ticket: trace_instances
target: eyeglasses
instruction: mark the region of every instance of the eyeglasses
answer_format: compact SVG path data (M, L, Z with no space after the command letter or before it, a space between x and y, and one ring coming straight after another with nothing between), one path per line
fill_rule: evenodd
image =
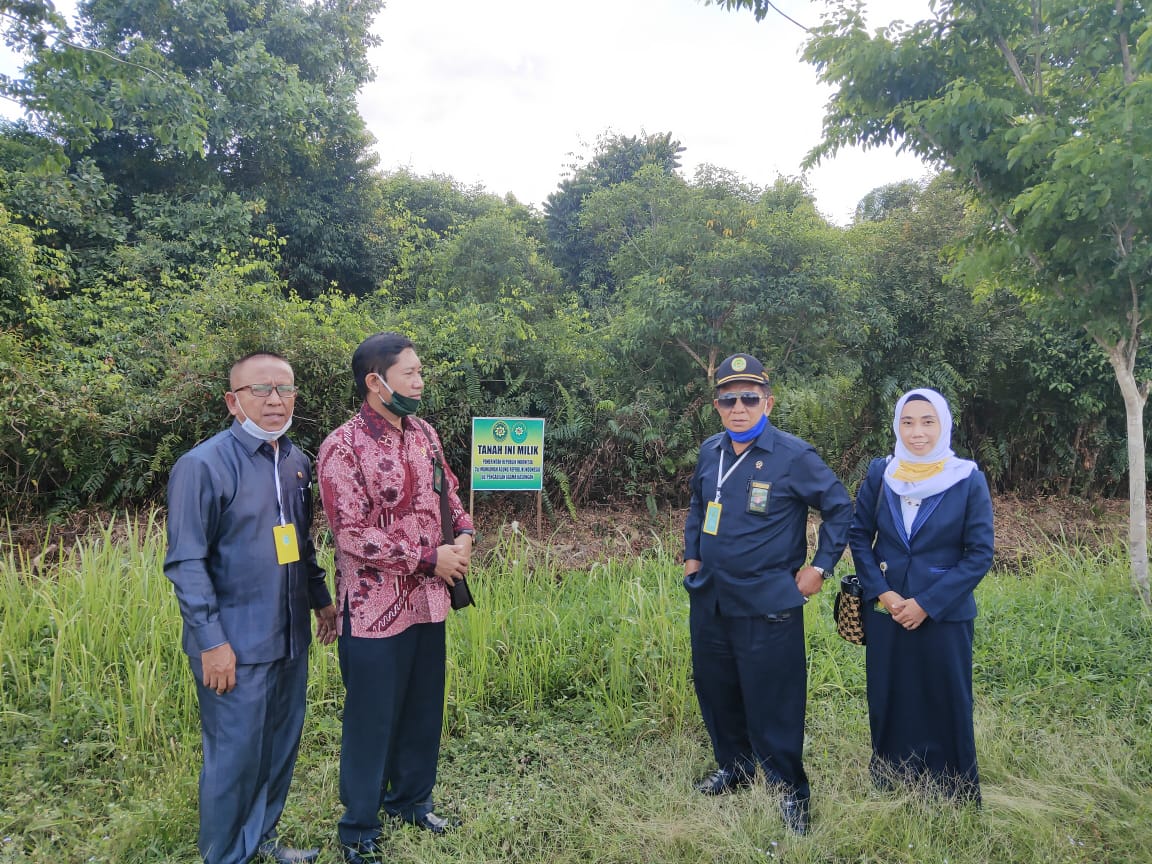
M274 390L280 397L285 399L292 398L298 395L299 389L296 385L288 384L279 385L259 384L245 385L234 388L233 393L246 389L251 391L252 395L258 398L268 398Z
M757 407L761 402L764 394L748 391L737 393L730 393L722 395L716 397L716 402L719 408L726 411L734 408L738 400L746 407L751 408Z

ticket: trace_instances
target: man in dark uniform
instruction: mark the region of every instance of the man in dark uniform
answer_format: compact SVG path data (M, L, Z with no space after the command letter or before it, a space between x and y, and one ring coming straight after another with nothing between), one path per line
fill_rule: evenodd
M724 360L717 372L714 404L726 430L704 441L691 483L691 503L685 526L685 586L690 596L690 630L695 688L719 768L695 787L704 794L717 795L750 785L759 765L769 783L782 788L781 813L789 829L802 835L808 831L810 791L802 760L807 685L803 609L808 597L818 592L844 550L852 517L852 502L846 490L809 443L776 428L767 419L775 402L762 363L748 354L735 354ZM821 513L818 548L810 564L806 565L808 508Z
M279 845L276 827L286 802L304 722L311 608L315 614L317 639L328 645L336 638L336 613L309 533L312 519L312 486L310 460L286 438L297 396L292 367L279 355L260 351L234 363L224 401L234 418L231 426L183 455L174 466L168 487L167 552L163 570L174 586L183 620L183 645L196 681L202 731L203 763L199 786L200 821L199 846L205 864L244 864L257 859L278 864L303 864L317 859L318 849L292 849Z

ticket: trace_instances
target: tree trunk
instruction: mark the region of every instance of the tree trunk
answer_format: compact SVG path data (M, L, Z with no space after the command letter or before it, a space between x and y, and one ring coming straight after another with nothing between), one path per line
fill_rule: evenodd
M1148 569L1146 481L1146 465L1143 411L1147 397L1138 384L1125 356L1124 345L1108 346L1108 355L1122 393L1126 409L1129 474L1130 479L1129 488L1130 509L1129 520L1129 555L1133 582L1145 605L1152 605Z

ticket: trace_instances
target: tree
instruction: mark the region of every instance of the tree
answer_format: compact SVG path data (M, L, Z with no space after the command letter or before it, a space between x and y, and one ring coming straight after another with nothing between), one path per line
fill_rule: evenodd
M570 175L564 178L545 203L545 221L552 259L564 275L569 285L580 290L588 297L611 293L614 288L606 255L581 228L580 215L586 200L595 192L633 179L645 166L654 165L663 173L673 175L680 165L679 157L684 149L668 132L662 135L627 136L616 134L600 136L593 158L585 165L573 166Z
M129 243L138 241L134 232L156 207L156 196L199 204L233 196L250 205L245 219L228 227L252 225L260 235L270 227L287 242L279 261L291 288L313 297L336 281L357 294L376 289L384 275L372 253L380 212L371 141L356 107L356 92L372 75L366 52L376 39L368 31L382 0L209 0L203 3L172 3L167 0L87 0L79 5L77 32L72 32L43 0L33 0L26 6L9 6L3 25L7 42L31 53L19 79L0 80L0 91L18 100L30 115L30 129L57 148L49 153L61 165L92 164L115 193L112 212L129 223Z
M539 243L527 235L522 226L513 221L506 212L498 210L478 217L462 226L438 248L433 260L431 280L437 291L454 302L498 305L510 301L520 304L524 312L539 304L549 305L549 299L557 294L559 279L554 267L540 251Z
M12 224L7 210L0 204L0 328L22 326L35 319L35 311L42 303L36 279L35 251L32 232L23 226Z
M1127 420L1130 506L1129 549L1133 580L1144 601L1152 605L1148 576L1144 412L1150 381L1137 379L1138 357L1149 326L1143 302L1152 262L1152 115L1152 16L1143 0L1086 3L1069 0L937 0L934 19L867 33L859 5L840 1L808 42L804 56L835 90L826 110L823 141L808 157L812 163L849 145L873 146L895 142L930 161L953 169L969 184L986 215L986 226L959 267L969 278L1005 281L1055 319L1085 330L1108 358L1123 396ZM721 0L729 7L742 6L764 16L767 0Z
M0 0L0 37L9 48L32 59L21 76L0 75L0 95L21 104L31 117L32 125L56 144L55 150L43 153L46 161L64 165L63 146L84 147L94 142L99 133L113 128L117 111L135 111L137 131L164 145L195 153L203 148L207 126L202 101L186 80L175 74L154 47L131 39L109 51L84 42L48 0ZM114 99L100 98L99 92L112 93Z
M885 185L872 190L863 197L857 205L853 220L858 223L883 221L901 210L914 209L923 191L925 183L911 180Z
M810 197L797 181L781 180L751 202L719 185L693 186L650 165L631 181L597 191L587 199L580 227L609 257L620 303L615 327L627 333L624 342L633 361L666 382L711 380L722 356L738 348L758 354L775 377L798 370L819 370L834 358L853 328L845 314L850 294L843 234L820 217Z
M966 235L968 196L948 171L926 184L907 182L878 187L861 200L850 232L857 247L867 311L868 334L861 351L860 389L857 395L861 411L861 460L891 444L891 410L901 393L914 386L931 386L948 396L958 419L954 442L978 452L983 442L976 431L987 437L997 436L1001 429L972 423L972 401L1005 371L1016 374L1026 325L1019 301L1005 289L985 291L977 298L963 281L950 278L950 251ZM999 478L999 463L984 459L984 467L993 483Z
M447 241L475 221L496 214L521 227L528 237L539 240L543 233L540 217L513 199L503 200L478 186L464 186L450 177L441 175L418 176L404 169L383 175L379 180L383 214L375 253L386 262L386 287L392 295L402 300L412 300L418 296L417 288L427 284L435 252ZM494 248L489 253L499 254Z

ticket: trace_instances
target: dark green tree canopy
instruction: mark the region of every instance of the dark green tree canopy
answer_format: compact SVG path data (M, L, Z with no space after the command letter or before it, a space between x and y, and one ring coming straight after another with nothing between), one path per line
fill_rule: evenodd
M234 195L251 204L252 227L259 233L271 229L286 240L280 264L293 289L312 296L338 280L359 294L376 287L384 274L364 266L378 205L372 180L375 157L355 100L358 89L373 76L366 52L376 41L369 29L381 0L334 0L312 3L301 0L236 0L173 4L165 0L91 1L79 4L77 33L35 3L30 18L40 30L8 26L7 40L37 47L20 78L2 84L30 112L32 130L63 147L57 162L62 168L88 159L115 193L113 212L136 225L138 196L161 195L180 201L211 195Z
M0 495L42 512L95 502L136 505L156 499L175 456L226 423L218 397L232 359L254 349L273 349L292 357L302 388L297 441L312 448L355 407L346 360L364 334L385 328L412 334L430 373L426 405L454 461L464 459L471 415L548 417L547 501L556 507L617 498L651 508L681 502L701 439L718 429L709 377L724 354L752 350L773 369L779 426L812 441L849 484L890 435L887 413L898 389L931 382L955 399L959 442L1002 488L1111 492L1125 482L1124 423L1107 409L1115 388L1103 359L1084 352L1088 331L1030 317L1048 284L1088 304L1127 271L1139 288L1145 175L1147 33L1134 25L1111 42L1097 30L1095 87L1064 97L1078 54L1057 51L1066 20L1003 29L1013 53L1053 38L1052 55L1018 64L1034 96L1019 101L1014 71L978 81L975 57L1004 58L990 31L970 28L963 17L870 36L845 23L847 46L828 67L856 51L864 67L841 82L899 86L915 98L869 118L867 103L838 115L885 140L880 123L894 110L905 140L944 120L951 103L968 132L934 137L979 155L975 175L957 166L930 184L898 184L866 195L849 229L827 223L802 179L783 177L761 186L711 164L685 179L672 135L612 135L563 178L545 213L443 176L376 171L354 93L368 75L369 23L379 4L289 0L101 0L83 5L76 33L41 0L0 8L0 33L33 60L22 75L0 83L29 110L21 122L0 125L0 447ZM993 200L972 180L989 176L1005 190L1013 177L1059 180L1051 189ZM1092 280L1050 269L1079 249ZM1127 56L1132 87L1118 86L1108 63ZM969 268L979 291L950 275L957 260ZM986 241L981 255L958 256L972 234ZM893 54L917 67L911 76L887 66ZM925 46L905 51L904 32L924 34ZM1114 232L1124 203L1132 232ZM1107 113L1118 93L1133 111Z
M613 291L611 273L604 255L580 228L580 216L584 203L594 192L631 180L646 166L653 165L663 173L672 174L680 167L680 154L686 149L669 133L653 135L629 136L617 134L601 136L592 159L586 164L572 167L570 174L562 180L557 190L548 196L544 209L548 240L553 260L569 282L590 296Z

